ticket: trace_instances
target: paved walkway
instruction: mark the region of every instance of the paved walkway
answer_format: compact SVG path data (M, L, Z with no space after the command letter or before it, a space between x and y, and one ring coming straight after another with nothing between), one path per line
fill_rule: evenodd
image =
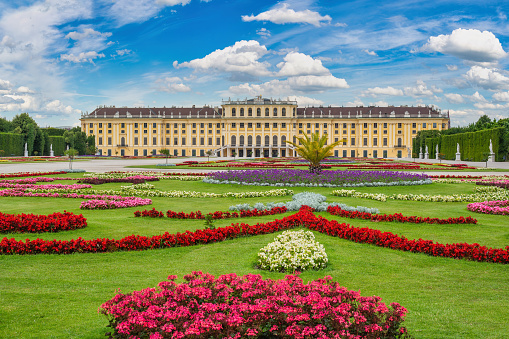
M88 172L129 171L134 171L138 169L134 168L126 168L126 166L135 166L164 164L166 159L92 159L90 160L80 160L73 162L73 169L82 169ZM69 162L39 162L35 163L0 163L0 173L32 172L45 171L55 171L69 168ZM509 172L494 172L490 171L482 172L450 171L429 171L426 173L440 175L444 174L480 175L484 174L489 175L498 175L505 174L509 175ZM213 171L213 169L181 169L178 167L162 167L159 169L150 169L156 171L199 172L204 172ZM486 162L459 162L446 160L442 160L442 163L462 163L474 167L486 167ZM189 160L200 161L204 161L205 158L198 157L196 158L172 158L168 159L168 163L178 163ZM489 168L509 169L509 162L488 163ZM438 160L431 159L425 160L416 158L416 162L436 163ZM415 159L409 158L400 159L411 162ZM224 159L234 159L232 158L210 158L215 160ZM420 173L424 171L414 171Z

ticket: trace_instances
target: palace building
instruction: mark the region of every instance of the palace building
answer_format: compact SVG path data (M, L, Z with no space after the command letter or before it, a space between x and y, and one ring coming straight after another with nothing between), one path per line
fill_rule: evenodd
M442 130L450 127L449 114L427 106L419 107L395 106L381 107L298 107L297 101L268 99L260 96L253 99L223 101L221 107L170 107L154 108L100 107L88 114L82 114L81 121L82 130L89 135L95 135L99 155L142 156L160 154L159 149L169 149L172 156L206 156L209 151L219 156L235 156L243 158L256 157L276 157L297 156L294 147L286 143L287 140L296 142L297 137L317 132L328 136L328 143L342 141L334 150L334 156L341 157L394 158L411 157L412 138L421 130Z

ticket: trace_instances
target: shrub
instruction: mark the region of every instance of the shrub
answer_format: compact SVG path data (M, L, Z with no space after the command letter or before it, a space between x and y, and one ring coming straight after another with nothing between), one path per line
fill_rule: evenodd
M118 294L112 299L101 305L98 312L106 315L113 331L107 334L111 338L244 338L248 337L271 338L401 338L409 337L406 328L401 326L407 310L396 302L387 307L378 296L363 297L356 291L349 291L328 277L304 284L300 277L290 275L281 280L263 280L261 276L251 274L240 277L234 274L223 275L217 278L211 275L200 272L194 272L184 277L185 282L181 284L175 283L176 276L168 276L169 281L164 281L158 284L158 288L150 288L128 294Z

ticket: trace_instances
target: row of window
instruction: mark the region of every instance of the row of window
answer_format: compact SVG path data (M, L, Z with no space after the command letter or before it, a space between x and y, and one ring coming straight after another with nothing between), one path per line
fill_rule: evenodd
M239 112L239 116L242 117L246 116L245 114L245 110L244 108L240 108ZM269 108L265 108L264 114L265 118L270 116L270 110ZM257 118L258 117L262 117L262 113L261 108L257 108L256 113ZM232 117L236 117L237 115L237 110L236 108L232 108L231 113ZM247 116L253 116L253 109L248 107L247 112ZM286 108L282 108L281 111L281 116L283 117L287 116ZM273 117L277 117L278 115L278 108L273 108ZM293 115L295 115L295 108L293 108Z
M134 123L134 128L139 128L142 124L144 128L148 128L149 123ZM183 129L184 128L186 127L186 123L173 123L173 127L178 129L178 125L181 125ZM107 125L107 129L112 127L112 123L105 123L104 125ZM120 123L120 128L125 128L126 123ZM166 123L166 128L171 128L172 123ZM98 123L98 128L103 128L103 127L103 123ZM152 123L152 128L157 128L157 123ZM206 124L204 123L200 123L200 128L204 128ZM208 123L208 128L212 128L213 127L213 123ZM216 123L216 128L220 128L221 127L221 123ZM192 123L192 128L196 128L197 124L198 123ZM89 123L89 127L93 129L93 123ZM223 126L224 128L224 124L223 122Z

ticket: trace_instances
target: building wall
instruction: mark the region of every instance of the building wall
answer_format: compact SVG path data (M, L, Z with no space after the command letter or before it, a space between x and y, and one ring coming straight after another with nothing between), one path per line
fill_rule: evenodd
M245 100L244 102L229 102L223 105L222 115L187 117L140 117L120 118L90 115L82 117L82 131L96 136L96 144L102 155L114 155L137 156L160 154L159 150L165 148L170 150L170 155L184 156L205 156L208 150L217 151L220 156L232 156L234 151L236 156L294 156L293 147L283 143L284 139L295 142L297 137L316 132L328 135L328 143L344 141L334 149L335 156L380 158L384 157L395 158L399 156L406 157L411 154L412 140L420 130L438 130L447 129L449 125L449 118L428 116L399 118L375 116L357 117L303 116L298 116L294 113L297 108L296 103L280 101L269 103L254 104ZM281 116L282 107L286 109L286 116ZM269 109L270 115L265 117L265 109ZM279 109L276 117L273 113L274 108ZM243 107L245 116L239 115ZM257 116L258 107L261 111L261 116ZM247 112L252 108L252 116ZM237 114L232 116L233 108Z

